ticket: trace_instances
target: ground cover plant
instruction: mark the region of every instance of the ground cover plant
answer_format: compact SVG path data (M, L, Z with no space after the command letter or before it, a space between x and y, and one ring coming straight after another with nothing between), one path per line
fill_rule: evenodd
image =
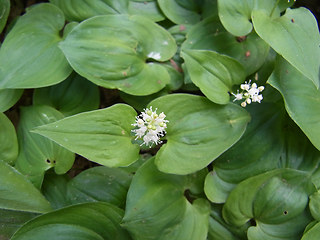
M316 18L307 8L301 7L293 0L89 0L68 0L32 1L22 14L13 14L15 1L0 0L0 28L2 39L0 53L0 239L25 240L62 239L75 240L227 240L235 239L268 240L320 239L320 92L319 88L320 50L320 36Z

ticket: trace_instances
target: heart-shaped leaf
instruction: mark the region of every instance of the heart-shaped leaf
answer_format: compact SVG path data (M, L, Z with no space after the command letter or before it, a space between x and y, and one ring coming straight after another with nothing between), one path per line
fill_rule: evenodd
M175 53L177 48L173 38L167 31L151 21L140 16L114 15L107 16L97 16L84 21L74 28L60 45L72 67L81 75L98 85L108 88L116 88L127 93L134 95L148 95L156 92L163 88L169 81L170 77L167 71L161 64L154 62L145 63L147 59L159 61L163 62L169 60Z
M281 1L273 0L266 1L264 0L239 0L235 1L231 0L218 0L218 10L220 19L223 25L227 30L227 31L236 36L244 36L248 34L252 31L251 15L253 10L262 10L273 17L275 16L279 16L281 11L292 5L294 1L280 0Z
M0 0L0 33L1 33L5 26L10 12L10 1L8 0Z
M286 109L291 118L292 118L305 134L316 148L320 149L320 122L318 121L320 113L319 105L320 99L320 90L316 88L312 82L295 68L282 58L278 58L276 65L275 70L269 79L268 82L282 94L285 104Z
M51 207L49 203L37 189L20 173L15 169L4 162L0 160L0 209L14 210L41 213L46 212L51 210Z
M59 31L63 28L65 22L63 14L60 9L51 4L45 3L31 8L24 16L20 17L12 29L6 37L0 49L0 88L34 88L53 85L62 81L71 73L71 69L64 55L58 47L58 44L61 40Z
M211 17L206 19L205 19L192 27L188 32L186 36L186 40L181 47L183 51L187 49L210 50L232 57L239 61L242 64L246 71L246 76L256 72L260 68L267 58L269 50L269 46L254 32L252 32L247 36L243 38L237 38L225 30L217 17Z
M123 216L123 210L120 209L108 203L86 203L72 206L42 215L30 221L17 231L11 239L14 240L29 240L54 239L61 240L70 239L74 240L78 239L85 240L91 239L98 240L129 240L130 238L126 231L121 228L119 224Z
M229 93L232 89L232 85L243 83L245 79L246 74L244 69L242 65L234 59L230 57L216 53L216 52L204 50L184 50L181 55L184 58L187 69L192 81L204 94L207 98L213 102L220 104L226 104L230 101L230 97Z
M208 174L205 184L205 192L207 196L212 202L219 203L223 203L226 199L232 189L240 182L250 177L276 168L282 153L283 145L284 114L285 112L282 106L278 106L275 104L264 103L257 105L251 105L246 108L252 116L252 119L248 125L246 131L240 140L214 162L214 171Z
M269 235L274 237L270 239L295 239L302 234L303 230L310 220L307 207L308 201L308 197L315 189L310 180L308 173L291 169L277 169L247 179L240 183L230 194L223 208L223 215L225 220L230 224L240 226L244 224L252 218L257 222L256 226L248 228L248 239L264 239Z
M257 34L273 48L277 53L281 55L304 75L313 82L313 84L319 89L320 51L319 47L320 43L320 37L316 19L310 11L304 8L300 8L296 9L288 9L284 15L275 19L271 19L265 11L253 11L253 23Z
M6 111L14 105L20 98L23 92L23 89L0 89L0 112L4 112Z
M205 184L205 192L207 196L212 202L219 203L223 203L231 191L237 184L246 179L269 170L275 169L279 167L297 169L309 172L311 175L317 168L320 158L320 152L312 145L308 139L293 121L286 115L284 106L278 103L264 102L258 105L251 105L246 108L252 116L252 121L249 123L246 131L240 140L232 147L218 158L214 163L213 171L208 174ZM312 175L314 183L319 183L319 172Z
M20 113L20 120L18 128L18 138L20 149L19 155L15 166L19 171L28 176L35 185L40 188L45 171L53 167L58 174L66 173L72 166L75 158L74 154L48 139L35 133L29 132L34 128L57 120L63 118L63 115L52 107L39 105L37 106L22 107Z
M99 88L95 85L88 81L82 77L74 73L69 76L68 79L57 85L49 87L36 89L33 96L33 103L37 105L46 105L54 107L66 116L73 115L82 112L97 109L99 106L100 99Z
M186 94L172 94L155 99L149 105L166 114L169 121L166 134L167 143L161 147L156 156L156 164L161 171L169 173L180 174L188 174L199 170L205 167L222 153L232 146L242 135L250 118L246 111L242 108L234 104L228 104L223 106L215 104L203 97Z
M181 239L190 240L205 240L206 238L208 227L209 207L208 202L203 199L197 199L191 205L184 196L184 192L187 188L189 176L168 175L158 171L154 163L154 159L150 159L137 171L133 178L127 197L127 201L126 210L122 225L129 231L134 239L144 240L148 239L167 240L177 240Z
M90 160L109 167L122 166L127 166L139 159L139 145L133 144L131 143L132 137L131 135L132 125L135 121L136 112L132 107L122 104L118 104L108 108L82 113L72 116L50 124L39 127L33 132L38 133L54 141L73 152L80 154Z
M1 113L0 114L0 161L3 161L12 164L14 163L18 155L18 144L16 132L15 128L12 123L6 116L5 114Z

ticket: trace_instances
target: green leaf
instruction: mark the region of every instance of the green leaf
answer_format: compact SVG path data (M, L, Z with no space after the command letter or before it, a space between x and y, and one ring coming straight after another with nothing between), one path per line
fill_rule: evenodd
M91 17L99 15L103 15L127 13L128 9L128 0L92 0L88 1L84 0L50 0L50 2L56 5L62 10L66 17L67 21L76 21L80 22Z
M237 38L235 37L225 30L217 17L211 17L206 19L205 19L192 27L188 32L186 36L186 40L181 47L183 51L187 49L210 50L232 57L239 61L242 64L246 71L246 76L256 72L260 68L267 58L269 51L269 45L264 42L254 31L244 38Z
M45 197L50 203L53 209L57 209L71 205L68 198L67 197L67 185L70 178L67 174L62 175L58 175L51 171L48 171L45 175L42 186L41 187L41 191Z
M232 89L232 85L243 83L245 79L246 74L244 69L241 64L234 59L230 57L216 53L216 52L204 50L184 50L182 53L182 57L184 58L187 69L192 81L204 94L207 98L213 102L220 104L226 104L230 101L230 97L229 93Z
M0 160L0 209L14 210L41 213L46 212L51 210L51 207L49 203L33 185L21 174L15 169L4 162Z
M269 79L268 82L282 94L285 104L286 109L291 118L292 118L305 134L316 148L320 150L320 122L318 121L320 113L319 105L320 99L320 92L309 79L302 74L296 69L282 58L278 58L276 65L275 70Z
M3 161L12 164L14 163L18 155L18 144L16 132L15 128L12 123L6 116L5 114L1 113L0 114L0 161Z
M23 92L23 89L0 89L0 112L4 112L6 111L14 105L20 98Z
M271 0L267 1L263 0L240 0L236 1L230 0L218 0L218 11L220 19L223 25L227 30L227 31L236 36L244 36L248 34L252 31L251 15L253 10L263 10L266 14L274 16L279 16L281 11L293 4L293 1L289 2L286 0L280 0L280 2L276 0Z
M127 103L139 111L142 112L151 101L157 98L168 94L168 91L165 89L153 94L145 96L137 96L131 95L121 92L119 94L121 98L122 99Z
M78 239L117 240L126 240L130 239L129 235L119 225L123 215L123 210L120 209L108 203L86 203L72 206L42 215L30 221L17 231L12 238L12 240L18 240L22 239L25 240L56 239L62 240L71 239Z
M84 21L74 28L60 45L69 62L76 72L98 85L108 88L116 88L131 95L148 95L156 92L163 88L169 81L170 77L167 71L161 64L154 62L146 62L147 59L163 62L169 60L175 53L177 48L173 38L166 30L146 18L139 16L115 15L110 15L106 16L97 16Z
M320 51L319 47L320 41L320 37L316 19L310 11L304 8L300 8L296 9L288 9L284 15L275 19L271 19L265 11L253 11L253 22L255 29L259 36L271 46L277 53L281 55L304 75L313 82L313 84L319 89Z
M67 197L71 204L86 202L91 202L100 201L107 202L121 208L124 208L126 200L126 196L131 182L132 175L121 169L115 168L109 168L101 166L102 167L97 167L91 168L82 172L70 181L68 182L67 189Z
M300 239L303 240L310 240L319 239L320 237L320 223L318 223L315 225L305 233L304 233L302 238Z
M303 230L310 220L310 217L306 208L308 203L308 195L315 191L314 187L310 181L310 176L306 172L289 169L277 169L247 179L240 183L230 194L223 208L223 216L227 223L237 226L243 225L253 217L256 222L256 226L249 228L248 233L249 239L298 239ZM269 235L274 238L265 238Z
M232 189L237 185L223 180L222 178L218 176L216 170L209 172L206 177L204 187L204 191L207 197L211 202L216 203L224 203Z
M141 15L148 18L153 21L157 22L160 21L165 20L165 17L162 12L158 4L157 0L145 1L130 0L128 4L128 11L130 15Z
M59 174L66 173L72 166L75 158L74 154L48 139L30 131L36 127L52 122L54 122L64 117L61 113L51 107L38 105L36 106L22 107L20 111L20 120L18 128L18 138L20 149L19 155L15 166L19 171L28 176L35 185L40 188L45 170L47 170L54 167L55 171Z
M101 236L94 232L84 227L80 226L57 224L51 224L49 225L48 225L36 227L27 232L22 236L17 237L12 239L21 239L25 240L29 239L36 240L44 239L53 240L104 240Z
M33 132L38 133L54 141L73 152L77 153L90 160L109 167L126 166L138 160L139 156L139 146L131 143L131 132L132 128L131 124L135 122L136 111L131 107L123 104L118 104L108 108L82 113L69 117L53 123L36 128Z
M8 239L25 223L38 215L39 214L29 212L19 211L8 210L0 209L0 239L4 239L2 240Z
M50 0L50 2L54 4L60 8L64 13L68 21L76 21L80 22L89 18L100 15L116 15L120 14L141 15L150 19L153 21L160 21L165 19L158 5L156 0L145 1L129 0L90 0L89 2L85 0Z
M310 200L309 205L310 211L314 219L318 220L319 222L320 220L320 215L319 211L320 205L320 193L319 191L314 193L310 196Z
M220 156L215 162L213 172L208 174L205 184L205 192L210 201L217 203L224 203L231 190L235 187L235 185L248 178L253 176L276 168L282 153L284 147L283 144L284 139L283 130L285 127L285 112L282 106L277 106L276 104L266 103L262 103L256 105L252 104L246 108L252 116L252 119L248 125L246 131L239 141L227 151Z
M0 33L1 33L5 26L10 12L10 1L8 0L0 0Z
M33 96L33 104L40 105L46 105L54 107L66 116L73 115L82 112L96 109L99 107L100 99L99 89L98 87L77 74L71 74L66 80L59 84L54 86L44 88L36 89Z
M183 1L179 0L158 0L159 5L164 14L173 22L177 24L193 24L199 21L201 17L199 13L198 13L200 9L201 5L194 0Z
M246 107L252 117L252 121L248 125L247 130L239 141L227 151L220 156L214 163L213 172L207 176L205 187L205 192L210 200L215 203L223 203L235 185L248 178L272 169L279 168L290 168L302 170L312 174L312 180L316 185L319 184L319 172L313 173L318 167L320 156L320 152L312 145L308 139L293 121L286 115L283 104L266 102L268 95L261 104L253 104Z
M258 223L256 227L250 227L248 230L248 239L255 239L278 240L300 240L302 236L303 231L306 225L312 220L306 211L300 215L286 222L278 224L270 224Z
M203 97L186 94L172 94L156 99L148 105L154 108L158 108L159 112L163 112L167 115L168 123L166 139L167 143L161 147L156 156L155 162L160 171L169 173L180 174L188 174L199 170L205 167L222 153L232 146L242 135L250 118L246 111L242 108L234 104L228 104L223 106L215 104Z
M63 28L65 22L63 14L58 8L51 4L45 3L31 8L24 16L20 17L12 29L6 37L0 49L0 88L34 88L53 85L62 81L71 73L71 69L64 55L58 47L58 43L62 40L58 32Z
M247 224L241 227L237 227L230 225L229 225L223 220L222 215L222 209L223 205L218 204L220 205L212 205L209 219L209 223L208 240L222 240L220 239L229 240L238 240L243 239L243 240L247 239L247 232L249 225L250 224Z
M144 240L146 239L169 240L177 240L181 239L190 240L205 240L208 228L209 207L208 202L203 199L197 199L191 205L184 196L184 192L188 183L188 176L184 176L170 175L159 172L154 164L154 159L151 159L143 165L135 174L127 196L127 201L126 210L122 225L129 231L134 239Z

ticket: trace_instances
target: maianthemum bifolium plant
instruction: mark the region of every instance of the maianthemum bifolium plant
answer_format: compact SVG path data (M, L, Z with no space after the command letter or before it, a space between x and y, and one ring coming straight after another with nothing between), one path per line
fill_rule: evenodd
M320 240L320 105L319 75L320 59L320 36L316 20L308 9L295 7L294 1L276 0L58 0L32 5L15 21L7 23L10 7L10 0L0 0L0 30L4 30L4 39L0 48L0 203L0 239L31 240L229 240L241 239L260 240ZM97 164L73 177L69 174L77 155ZM120 94L122 102L99 101L101 91ZM26 89L32 89L32 104L16 104ZM13 105L20 109L16 128L8 117Z

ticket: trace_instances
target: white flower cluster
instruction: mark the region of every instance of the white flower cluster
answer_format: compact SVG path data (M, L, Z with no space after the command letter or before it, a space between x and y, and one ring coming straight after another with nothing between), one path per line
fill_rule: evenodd
M158 110L156 109L153 111L151 106L150 109L144 109L144 111L140 115L136 117L136 121L132 126L138 127L136 128L131 131L135 133L136 139L136 140L140 138L144 141L141 145L141 147L144 143L145 145L150 147L150 149L154 142L156 145L161 143L163 142L159 139L164 136L166 132L165 129L166 129L168 120L163 120L166 116L163 112L158 115L156 112Z
M256 102L260 103L263 98L262 94L259 94L264 90L264 86L260 86L258 87L256 83L251 84L251 80L247 83L246 81L245 83L240 85L240 87L242 91L240 93L238 89L237 92L238 93L230 93L236 98L232 101L242 100L243 98L244 100L241 104L242 107L246 107L247 104L251 104L251 102Z

